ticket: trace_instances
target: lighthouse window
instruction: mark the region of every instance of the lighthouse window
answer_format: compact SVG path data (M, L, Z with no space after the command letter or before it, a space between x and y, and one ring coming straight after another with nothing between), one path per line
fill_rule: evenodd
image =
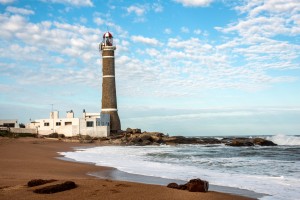
M47 122L43 124L45 125L43 126L49 126L49 123Z
M56 122L56 126L61 126L61 122Z
M87 121L86 123L86 127L93 127L93 121Z

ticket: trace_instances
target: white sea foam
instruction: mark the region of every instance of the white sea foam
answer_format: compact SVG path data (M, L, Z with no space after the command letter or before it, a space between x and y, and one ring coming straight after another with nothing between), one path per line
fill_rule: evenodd
M294 136L292 136L280 134L279 135L271 136L267 137L266 139L270 140L279 145L300 145L300 137Z
M273 159L273 151L283 154L284 149L280 147L263 147L241 148L235 148L223 146L207 147L198 145L184 145L180 146L165 146L155 147L151 146L141 147L132 146L124 147L108 146L85 149L81 149L75 152L66 152L60 153L68 158L83 162L92 162L97 165L114 167L122 171L130 173L151 176L174 179L187 180L194 178L199 178L208 180L211 184L224 186L228 186L255 191L255 192L268 194L272 196L263 197L264 200L275 199L283 200L290 199L297 199L300 195L300 173L299 169L300 161L296 159L291 161ZM256 155L263 151L267 157L261 158ZM238 152L240 156L233 156ZM268 159L269 153L271 157Z

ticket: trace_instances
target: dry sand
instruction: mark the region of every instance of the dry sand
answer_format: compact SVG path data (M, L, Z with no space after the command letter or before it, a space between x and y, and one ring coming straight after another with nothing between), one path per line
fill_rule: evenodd
M171 189L164 186L153 185L119 181L104 180L85 175L89 172L93 172L108 169L107 167L101 167L89 164L70 162L54 158L58 156L57 152L69 151L73 150L72 147L83 146L83 144L62 142L44 139L26 138L12 139L0 137L0 200L27 199L60 199L64 200L71 199L92 199L115 200L113 199L132 200L138 199L147 200L169 199L188 200L198 199L207 200L245 200L250 198L243 197L211 191L206 193L194 193L186 191ZM39 194L33 193L34 189L39 187L30 188L25 184L32 179L57 179L59 184L64 181L74 181L78 186L77 188L70 190L53 194Z

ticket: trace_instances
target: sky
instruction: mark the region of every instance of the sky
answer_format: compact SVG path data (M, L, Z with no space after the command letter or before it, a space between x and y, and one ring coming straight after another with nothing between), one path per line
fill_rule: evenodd
M60 117L65 117L66 111L73 110L76 117L81 117L83 108L88 112L100 112L101 106L102 62L98 47L104 33L108 31L113 34L116 47L115 57L118 110L123 131L128 127L140 128L144 131L157 131L173 135L198 136L225 135L273 135L277 134L300 135L300 0L133 0L0 0L0 119L17 119L24 124L35 119L48 118L52 109L60 111Z

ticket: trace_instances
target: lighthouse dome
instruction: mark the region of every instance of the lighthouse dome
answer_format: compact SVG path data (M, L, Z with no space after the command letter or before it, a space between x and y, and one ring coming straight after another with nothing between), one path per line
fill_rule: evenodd
M113 38L112 34L110 32L106 32L105 34L104 32L103 38Z
M106 32L105 34L104 32L103 39L101 46L101 50L102 48L102 46L113 46L113 37L111 33L110 32Z

